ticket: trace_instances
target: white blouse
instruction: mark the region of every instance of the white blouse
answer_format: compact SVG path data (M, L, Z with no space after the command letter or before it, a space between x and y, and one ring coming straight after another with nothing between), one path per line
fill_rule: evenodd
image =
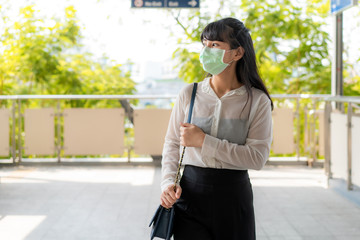
M252 169L260 170L265 164L269 156L271 142L272 140L272 125L271 104L270 100L264 92L255 88L252 88L253 99L247 101L248 95L244 86L230 91L220 98L216 94L210 85L210 78L207 78L199 83L195 99L191 123L201 128L206 134L202 147L187 147L184 154L183 165L187 164L201 167L212 168L220 168L241 170ZM164 145L162 156L162 180L161 184L162 192L169 185L174 183L176 173L182 148L180 148L180 123L185 123L187 119L193 86L193 84L189 84L181 90L176 100L170 119Z

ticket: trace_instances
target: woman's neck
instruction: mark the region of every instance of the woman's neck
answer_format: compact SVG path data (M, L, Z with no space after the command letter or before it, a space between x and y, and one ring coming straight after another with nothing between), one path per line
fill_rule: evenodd
M218 97L220 98L226 94L228 92L237 88L241 87L243 84L239 83L237 79L235 71L231 71L229 72L224 72L218 75L213 75L210 80L210 84L212 88Z

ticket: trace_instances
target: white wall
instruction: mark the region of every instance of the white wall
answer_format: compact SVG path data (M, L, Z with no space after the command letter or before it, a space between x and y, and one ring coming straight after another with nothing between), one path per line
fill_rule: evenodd
M346 170L347 172L347 125L346 127L347 121L347 115L338 113L331 113L331 166L331 170L333 177L346 179L347 177Z
M355 185L360 186L360 117L353 117L352 120L352 126L353 124L352 133L352 181Z

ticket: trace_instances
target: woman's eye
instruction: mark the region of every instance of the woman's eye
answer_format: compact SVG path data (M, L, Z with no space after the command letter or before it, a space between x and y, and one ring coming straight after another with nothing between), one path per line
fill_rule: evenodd
M212 46L214 46L214 47L219 45L217 43L213 43Z

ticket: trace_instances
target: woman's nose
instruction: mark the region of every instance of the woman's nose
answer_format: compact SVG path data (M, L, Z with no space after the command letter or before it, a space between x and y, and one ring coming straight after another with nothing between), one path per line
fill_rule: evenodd
M204 46L209 47L211 47L211 42L210 41L206 41L205 43L204 41Z

